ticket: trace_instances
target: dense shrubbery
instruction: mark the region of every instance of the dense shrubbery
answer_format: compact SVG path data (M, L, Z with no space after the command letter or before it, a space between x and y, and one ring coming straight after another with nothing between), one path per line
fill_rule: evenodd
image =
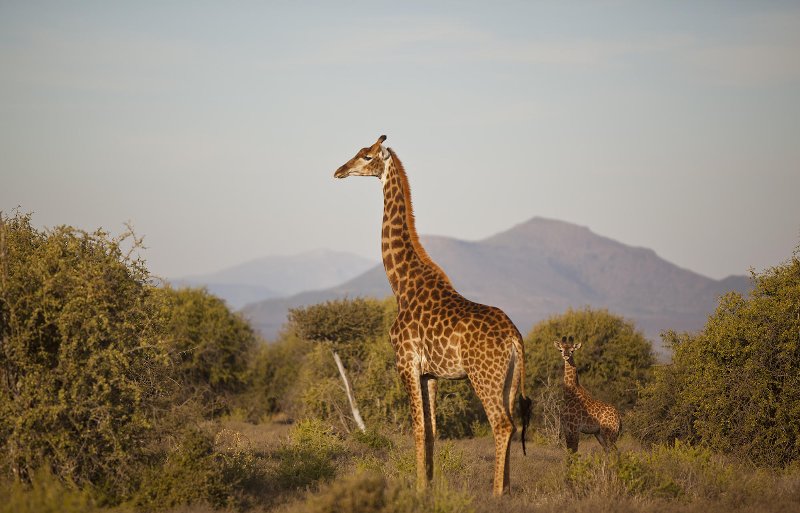
M156 312L154 323L158 328L160 335L159 343L169 355L172 366L171 378L177 380L179 387L174 402L184 402L194 399L206 405L206 413L210 414L226 407L228 395L244 391L250 356L256 346L256 338L249 324L239 316L231 313L223 301L202 289L174 289L167 287L151 291L151 296Z
M352 429L350 410L331 351L335 349L342 359L352 385L358 406L367 426L374 429L407 429L411 423L407 395L395 368L394 353L388 338L388 331L396 315L396 305L393 299L381 301L357 298L352 300L340 300L293 310L282 339L263 351L255 366L254 384L269 398L272 404L293 416L319 418L336 424L346 431ZM467 380L458 381L440 380L437 406L437 429L443 438L472 435L475 428L486 420L481 405ZM287 374L286 367L294 369Z
M703 330L695 335L667 333L664 340L672 346L674 355L672 364L658 368L653 383L643 390L639 408L631 417L631 426L644 441L659 442L680 439L701 443L717 451L736 454L763 465L783 465L800 457L800 260L796 256L790 261L753 277L755 286L748 299L734 292L724 296Z
M62 226L45 233L32 228L29 215L0 219L0 340L0 443L13 475L26 481L38 468L49 466L55 474L83 486L91 484L117 496L129 493L133 484L129 477L144 457L142 449L152 437L154 410L160 407L161 387L167 361L159 346L156 329L150 322L152 315L147 272L142 262L128 257L122 248L130 237L112 239L104 232L89 233Z
M216 508L241 508L249 504L251 497L248 491L255 486L259 486L263 483L264 472L251 448L244 443L238 433L222 430L216 434L192 427L185 427L174 439L161 464L142 471L142 483L133 499L133 503L150 511L191 504L206 504Z
M143 468L163 461L162 439L177 426L190 422L197 414L211 411L194 390L209 389L217 398L222 391L241 389L246 360L244 354L251 349L255 338L247 325L229 312L220 301L203 291L177 291L154 288L143 262L131 256L140 245L130 232L114 239L102 231L90 233L64 226L44 231L33 228L29 215L0 216L0 450L5 455L0 470L24 483L42 468L68 483L90 489L105 502L118 502L134 494Z
M533 391L535 413L534 418L551 435L557 433L559 404L562 394L564 363L559 352L553 347L553 341L570 334L583 345L575 355L580 383L597 399L608 402L623 411L632 408L636 401L638 387L649 379L654 359L650 342L629 322L605 310L585 309L581 310L569 310L561 315L554 316L536 325L526 337L526 382Z

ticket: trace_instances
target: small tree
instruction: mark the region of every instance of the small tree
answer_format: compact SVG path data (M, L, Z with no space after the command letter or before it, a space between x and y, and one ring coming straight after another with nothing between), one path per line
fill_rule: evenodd
M328 343L335 363L343 384L344 391L348 400L353 420L362 432L366 431L366 427L357 404L350 382L337 348L344 343L349 342L351 358L363 359L366 354L363 345L364 339L373 339L379 334L385 323L383 319L384 309L380 303L359 298L351 301L343 300L333 301L304 308L290 310L290 321L301 336L317 342Z
M576 357L576 361L580 382L597 399L611 403L622 411L629 409L636 403L638 387L649 379L654 360L651 344L633 324L607 311L587 308L581 310L569 310L561 315L554 316L536 325L526 337L526 382L535 388L540 386L544 393L535 393L534 397L547 398L548 409L553 414L552 401L554 396L548 389L562 386L565 363L551 343L565 335L571 335L583 345ZM541 401L534 401L534 407L539 409L533 417L540 419L543 413ZM551 425L554 419L548 419Z

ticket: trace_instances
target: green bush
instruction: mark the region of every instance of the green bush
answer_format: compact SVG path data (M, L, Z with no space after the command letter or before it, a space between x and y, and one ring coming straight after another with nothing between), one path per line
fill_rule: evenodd
M172 365L171 375L180 385L174 402L184 402L192 398L205 404L207 414L215 413L226 407L226 395L241 392L246 383L249 360L256 346L256 338L249 324L239 315L232 313L222 300L201 289L182 288L178 290L166 287L152 291L155 314L154 322L161 332L160 342L169 354Z
M30 483L24 484L18 481L12 483L4 482L0 487L0 513L92 513L100 510L88 491L79 489L73 484L65 483L46 469L42 469L35 472L30 478Z
M354 440L374 450L389 450L394 448L394 443L390 438L373 429L369 429L365 432L357 430L352 433L352 436Z
M274 478L280 489L303 489L312 485L331 480L336 474L336 461L344 452L344 445L329 426L317 419L301 420L292 430L289 443L284 445L277 453L278 464L276 469Z
M616 495L645 498L671 499L680 498L716 500L728 490L736 472L736 468L707 450L677 441L673 446L655 445L650 452L625 451L612 456L596 453L569 455L565 465L565 481L570 489L576 496L583 497L594 495Z
M81 489L90 489L100 503L117 504L133 496L143 471L163 454L163 442L170 432L198 420L198 414L211 412L222 393L242 390L247 360L255 339L247 323L229 312L222 302L201 290L156 289L142 260L134 256L141 249L140 242L129 232L115 238L101 230L91 233L64 226L44 231L32 227L30 215L0 215L0 449L6 456L0 468L10 479L28 483L40 468Z
M694 409L691 404L679 399L679 392L688 380L690 353L684 349L693 336L685 333L681 334L672 331L662 332L662 339L667 347L672 347L673 356L670 364L654 366L651 381L639 390L639 397L636 407L625 416L623 423L630 432L640 440L648 444L663 443L672 443L677 440L692 442L700 442L693 425Z
M114 239L102 231L89 233L64 226L42 232L32 227L30 216L17 214L9 219L0 214L0 427L0 448L8 460L8 468L15 479L29 480L38 468L50 468L57 477L82 487L91 486L113 501L130 494L136 469L145 460L145 448L153 436L153 412L162 406L167 360L157 343L157 331L152 323L149 277L142 261L131 257L126 245L136 250L138 243L129 233Z
M631 416L631 426L639 437L648 442L662 442L679 439L700 443L716 451L737 455L761 465L784 466L800 457L800 261L796 255L789 262L753 276L754 288L747 298L735 293L725 295L701 332L695 335L666 334L666 340L673 345L673 363L657 373L657 379L642 391L640 406Z
M189 428L184 430L162 460L148 470L145 474L134 501L137 506L150 510L162 510L182 505L207 504L215 508L235 507L242 508L250 502L245 491L262 480L263 474L254 454L250 448L243 444L239 434L223 430L214 437L204 431Z
M237 398L237 404L247 412L247 418L252 421L257 421L266 416L282 412L290 416L300 416L300 396L303 389L297 386L298 373L302 370L306 357L313 347L313 342L298 337L295 333L284 333L277 343L258 345L252 355L245 380L247 384L246 389Z
M569 310L563 314L552 317L535 325L526 338L526 385L536 392L554 390L563 383L564 363L559 353L553 346L553 340L560 340L562 336L572 335L582 346L575 356L580 383L595 398L612 404L622 411L628 410L636 403L638 387L648 381L654 361L651 345L631 323L607 311L587 308L582 310ZM557 405L550 404L558 401L552 393L546 393L547 397L540 397L540 392L533 395L545 400L534 401L534 419L544 422L545 407L549 408L549 416L558 416Z

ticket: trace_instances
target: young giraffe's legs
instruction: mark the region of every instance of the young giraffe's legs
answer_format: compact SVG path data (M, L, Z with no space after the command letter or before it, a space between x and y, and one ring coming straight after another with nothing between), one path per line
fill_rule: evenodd
M580 435L577 429L567 428L566 427L565 432L566 444L568 449L572 452L577 452L578 448L579 438Z
M604 436L604 432L601 428L595 435L596 438L606 453L607 452L609 451L609 443L608 439Z
M599 433L595 435L607 453L616 449L616 440L618 435L616 431L612 429L601 428Z
M408 394L412 418L415 443L417 482L417 490L425 490L433 474L433 464L432 460L433 452L433 440L430 422L426 422L426 407L424 398L427 394L427 386L423 389L420 376L412 370L400 370L400 377L406 388Z

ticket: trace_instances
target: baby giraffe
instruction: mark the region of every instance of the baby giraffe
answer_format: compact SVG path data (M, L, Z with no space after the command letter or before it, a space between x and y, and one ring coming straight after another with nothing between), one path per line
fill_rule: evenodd
M564 362L564 398L565 402L561 415L561 428L565 435L567 448L573 452L577 452L579 441L579 433L594 434L597 439L606 452L616 448L615 444L620 430L620 417L616 408L609 404L593 399L589 394L579 383L573 353L582 346L581 342L574 344L572 335L568 339L565 335L560 342L554 341L554 345L561 353Z

